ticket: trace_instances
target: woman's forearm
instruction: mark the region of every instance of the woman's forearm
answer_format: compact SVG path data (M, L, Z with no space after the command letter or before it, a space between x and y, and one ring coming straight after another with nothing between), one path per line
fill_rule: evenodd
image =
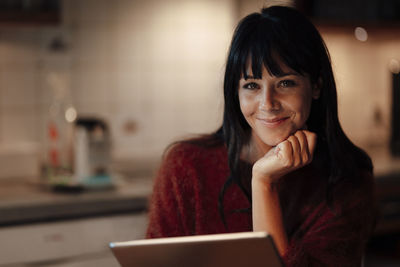
M274 241L280 255L282 256L285 252L288 246L288 242L286 234L284 227L278 193L271 185L257 179L253 177L252 184L252 205L253 227L253 231L264 231L270 234Z
M253 231L266 231L271 235L281 256L285 253L288 247L288 242L283 222L282 211L280 205L278 192L273 188L273 184L279 181L286 174L303 167L312 161L313 155L315 149L317 137L314 133L303 130L299 130L276 146L272 148L263 156L254 163L252 170L252 201Z

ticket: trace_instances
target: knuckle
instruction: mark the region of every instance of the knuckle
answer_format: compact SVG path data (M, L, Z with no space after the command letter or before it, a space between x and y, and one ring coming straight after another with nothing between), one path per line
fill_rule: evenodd
M295 133L295 136L300 137L304 137L305 135L303 131L299 130Z
M291 159L287 158L286 158L283 163L284 167L291 167L293 163L293 161Z
M282 143L282 147L285 149L288 149L289 145L290 147L290 142L287 140L286 140Z

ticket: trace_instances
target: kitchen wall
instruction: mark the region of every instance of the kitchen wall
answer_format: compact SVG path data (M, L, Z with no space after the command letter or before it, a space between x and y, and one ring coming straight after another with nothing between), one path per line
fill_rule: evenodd
M319 27L330 51L338 88L339 114L342 125L347 134L359 145L373 153L379 147L387 148L390 136L390 128L392 97L391 79L392 75L391 68L398 68L400 59L400 35L396 34L400 30L395 28L377 28L365 26L369 37L365 42L357 40L354 33L355 27L337 28Z
M113 138L113 155L116 160L158 160L165 146L172 141L190 134L204 133L215 130L221 122L223 104L222 99L222 83L225 58L234 26L243 15L258 10L267 1L217 0L167 0L163 1L149 0L94 0L74 1L63 0L63 22L60 26L11 28L0 28L0 148L20 146L30 147L32 151L42 148L46 140L46 127L49 108L54 98L62 91L66 103L74 106L80 116L95 116L103 118L110 124ZM356 41L352 28L330 28L321 26L320 29L330 51L338 85L340 119L345 130L354 141L363 147L380 146L388 143L390 115L390 73L387 67L391 59L400 60L400 36L393 33L399 30L371 30L367 42Z
M0 71L1 75L0 138L2 144L19 143L45 143L48 111L54 96L63 88L67 103L74 105L80 116L96 116L106 119L111 127L114 144L114 158L159 158L166 145L172 141L189 134L209 132L216 129L220 123L223 104L221 100L221 83L225 57L237 12L233 0L211 1L181 1L177 0L159 1L97 1L64 1L63 24L55 27L1 29L0 34ZM58 37L64 45L65 49L52 49L51 45Z

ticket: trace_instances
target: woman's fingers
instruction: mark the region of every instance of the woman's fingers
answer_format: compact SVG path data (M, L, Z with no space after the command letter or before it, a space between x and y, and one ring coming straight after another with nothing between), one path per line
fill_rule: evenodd
M310 163L312 161L313 155L315 149L317 137L314 133L304 130L299 130L293 135L289 136L287 140L282 143L290 144L291 149L286 148L286 152L291 150L292 155L285 153L285 157L292 167L298 168Z
M307 164L309 162L310 156L309 148L307 138L304 132L305 131L299 130L301 131L297 131L294 136L296 136L299 141L300 146L301 148L300 157L302 161L303 164Z
M293 164L293 147L289 140L285 140L278 145L279 149L279 155L282 161L284 166L289 167Z
M259 177L262 179L266 179L271 182L288 173L311 163L317 140L316 134L305 130L300 130L290 136L284 141L280 143L272 150L271 150L266 154L253 165L253 177Z
M311 162L313 158L313 157L317 142L317 135L315 133L308 131L303 131L307 139L309 154L310 152L309 162Z
M301 153L302 148L301 147L300 140L294 135L292 135L286 140L290 142L292 149L292 156L291 154L292 159L292 163L293 167L296 167L302 164L302 158Z

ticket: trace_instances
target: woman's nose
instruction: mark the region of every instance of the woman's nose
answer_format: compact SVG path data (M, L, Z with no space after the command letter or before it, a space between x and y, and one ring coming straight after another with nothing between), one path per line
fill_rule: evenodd
M278 100L274 90L273 88L266 88L262 90L261 89L261 94L259 104L259 109L265 111L274 111L279 109L279 100Z

